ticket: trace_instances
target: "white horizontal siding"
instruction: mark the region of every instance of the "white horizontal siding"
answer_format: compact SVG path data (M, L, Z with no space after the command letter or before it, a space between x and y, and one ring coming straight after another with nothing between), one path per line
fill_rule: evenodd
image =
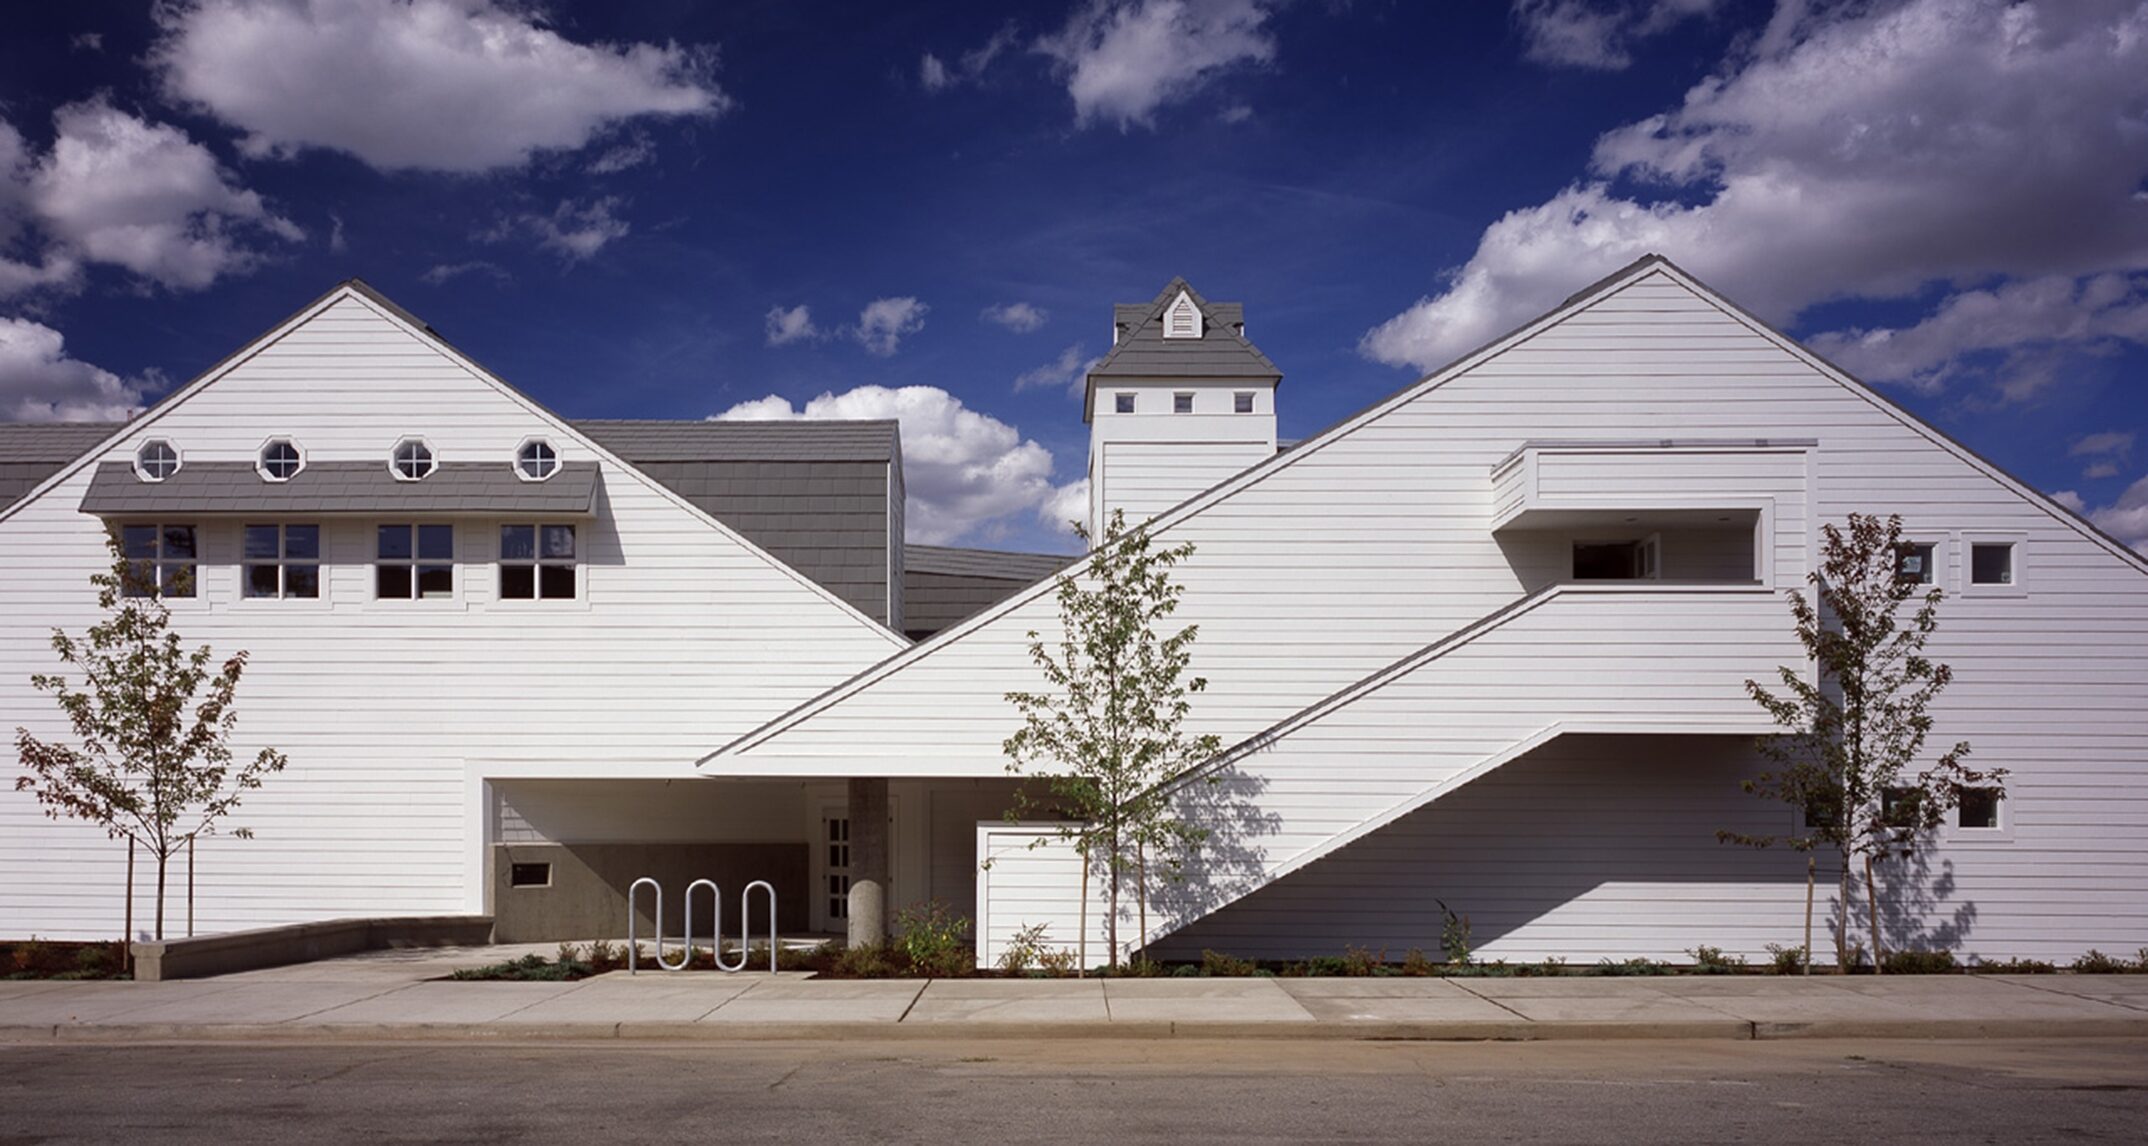
M2094 821L2046 818L2026 797L2015 842L1989 859L1995 874L2067 863L2066 896L2096 901L2136 884L2148 857L2148 756L2140 713L2148 710L2148 576L2074 520L2018 491L1659 268L1371 414L1340 433L1313 440L1161 521L1159 540L1197 546L1174 576L1188 590L1174 621L1200 624L1193 670L1209 680L1188 725L1237 741L1516 598L1543 564L1492 533L1493 467L1530 439L1812 439L1809 512L1801 522L1778 520L1781 545L1803 536L1798 565L1777 568L1776 584L1796 584L1818 524L1855 513L1900 513L1913 536L1941 538L1946 601L1931 652L1954 667L1957 679L1936 710L1935 742L1973 741L1976 763L2010 767L2024 794L2061 792L2095 807ZM1017 724L1003 692L1034 685L1023 633L1056 639L1056 615L1045 588L911 653L799 719L710 762L713 771L993 775L1004 766L998 746ZM1965 533L1991 530L2025 537L2027 593L2008 597L1963 595ZM1659 678L1635 665L1606 686L1627 711L1644 714L1658 704ZM2064 915L2058 935L2101 934L2101 917ZM1650 664L1681 654L1669 645Z
M603 464L599 515L577 523L582 595L570 603L496 600L497 519L458 519L459 585L454 601L372 600L372 521L324 521L327 581L321 602L239 600L240 522L202 522L202 597L174 604L174 626L188 641L252 655L238 698L240 754L271 744L289 755L290 768L247 799L230 824L254 829L254 841L208 840L198 853L198 929L209 931L348 915L467 911L479 907L482 830L467 761L562 761L594 778L632 762L673 761L682 773L693 758L887 655L900 641L709 523L634 472L602 460L565 430L354 298L344 298L137 430L107 456L126 459L140 438L168 437L190 462L249 460L268 436L292 435L314 460L384 460L399 435L424 434L441 460L508 464L516 444L533 433L548 436L565 460ZM0 725L64 737L57 707L28 686L29 674L58 668L48 643L54 625L78 634L97 618L89 575L105 566L101 524L76 510L92 466L0 522ZM120 930L125 850L82 825L45 820L27 795L0 784L0 936L90 937Z

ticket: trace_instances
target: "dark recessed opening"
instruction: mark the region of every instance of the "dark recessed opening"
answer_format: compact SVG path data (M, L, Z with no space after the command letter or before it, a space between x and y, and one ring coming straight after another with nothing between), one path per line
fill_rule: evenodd
M548 887L550 883L550 875L551 865L545 861L538 863L512 863L510 873L510 886L515 887Z

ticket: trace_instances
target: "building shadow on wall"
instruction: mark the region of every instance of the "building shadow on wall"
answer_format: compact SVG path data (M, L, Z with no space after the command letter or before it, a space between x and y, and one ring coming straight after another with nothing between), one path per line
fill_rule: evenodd
M1186 928L1157 941L1159 958L1196 958L1205 947L1255 959L1339 954L1348 944L1386 951L1394 959L1413 947L1435 955L1441 950L1442 902L1469 920L1471 944L1483 957L1534 960L1556 955L1579 965L1605 958L1685 959L1687 950L1704 944L1762 959L1769 943L1792 947L1803 941L1805 857L1785 848L1756 849L1718 844L1717 829L1763 834L1786 830L1788 809L1744 793L1738 783L1760 767L1748 737L1587 735L1563 737L1272 883L1260 887L1259 848L1240 846L1228 852L1241 866L1208 888L1190 880ZM1831 887L1824 868L1814 910L1815 946L1828 956ZM1904 927L1952 894L1951 886L1925 882L1927 900L1903 900ZM1975 909L1962 904L1940 931L1958 941ZM1209 915L1201 907L1232 898L1214 891L1255 889Z

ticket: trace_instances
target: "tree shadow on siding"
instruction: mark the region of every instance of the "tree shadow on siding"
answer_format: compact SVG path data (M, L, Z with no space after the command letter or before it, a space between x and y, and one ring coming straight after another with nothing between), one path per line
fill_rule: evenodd
M1886 951L1961 952L1979 915L1974 901L1955 901L1958 890L1952 860L1941 860L1934 876L1932 856L1922 847L1907 860L1892 858L1874 865L1880 884L1880 924Z
M1181 866L1174 879L1166 875L1159 864L1151 864L1149 903L1151 935L1174 930L1245 895L1265 881L1266 849L1259 840L1280 831L1280 815L1262 808L1260 798L1270 781L1229 764L1212 775L1213 779L1197 778L1183 785L1174 795L1175 814L1185 821L1205 827L1207 834L1189 853L1180 857Z

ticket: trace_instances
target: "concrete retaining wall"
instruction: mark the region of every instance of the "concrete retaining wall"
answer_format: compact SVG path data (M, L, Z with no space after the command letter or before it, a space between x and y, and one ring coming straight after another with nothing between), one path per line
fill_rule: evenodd
M156 981L209 976L323 959L375 949L401 947L481 945L491 941L493 922L489 916L431 916L392 918L364 918L322 921L131 945L136 981Z

